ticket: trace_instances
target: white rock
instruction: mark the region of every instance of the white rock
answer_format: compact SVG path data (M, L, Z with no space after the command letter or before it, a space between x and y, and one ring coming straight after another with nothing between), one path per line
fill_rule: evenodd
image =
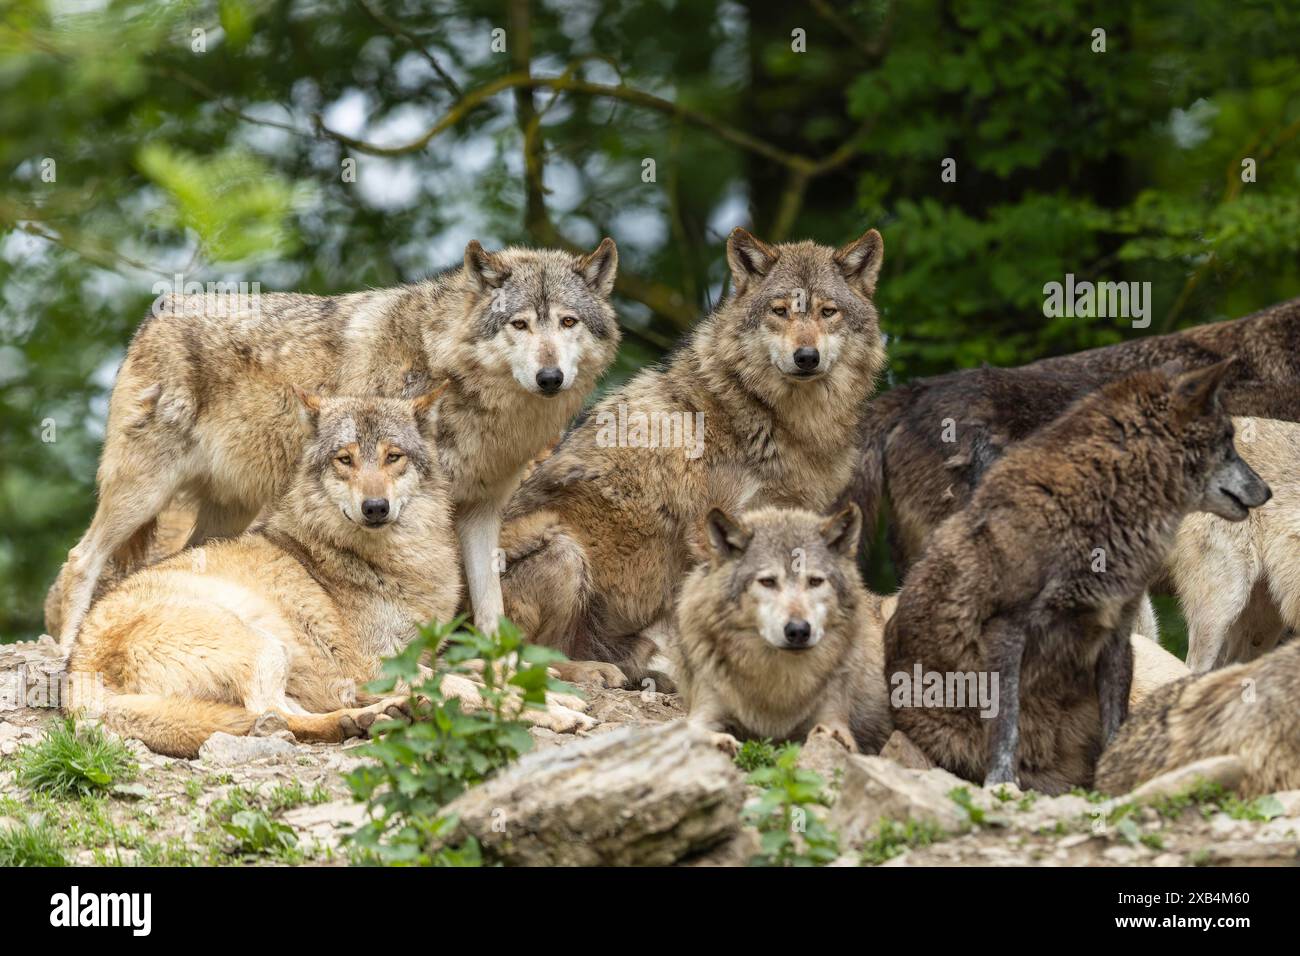
M276 737L242 737L219 732L211 735L200 748L199 757L202 762L223 766L232 766L266 758L284 758L294 755L297 749L294 744Z

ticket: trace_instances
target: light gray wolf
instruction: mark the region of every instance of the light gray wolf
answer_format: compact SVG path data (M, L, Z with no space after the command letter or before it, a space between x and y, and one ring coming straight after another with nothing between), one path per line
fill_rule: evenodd
M1269 488L1235 452L1231 419L1219 402L1219 390L1230 371L1231 361L1178 375L1164 368L1128 376L1085 396L1060 417L1009 449L986 473L967 508L943 522L908 577L885 631L887 681L905 673L980 674L999 680L996 715L938 698L919 707L891 697L895 724L939 765L967 779L992 784L1011 782L1052 794L1091 784L1095 762L1126 716L1133 668L1132 633L1144 590L1161 568L1185 514L1205 509L1237 522L1268 499Z
M1187 663L1193 672L1201 673L1229 663L1251 660L1269 651L1300 627L1300 424L1265 419L1243 418L1234 420L1240 454L1270 486L1274 495L1268 503L1252 511L1246 522L1232 523L1202 512L1187 516L1180 528L1167 563L1168 578L1178 596L1188 627Z
M537 642L561 649L571 659L604 662L587 668L587 676L618 684L656 670L669 643L675 595L680 581L694 563L689 541L712 507L733 514L761 505L800 507L825 513L846 490L857 457L853 441L865 401L885 360L873 295L883 258L883 240L874 229L838 250L808 242L770 245L737 228L726 244L733 285L731 296L693 331L665 366L646 369L601 402L524 481L509 504L501 539L507 562L502 582L507 614ZM573 667L560 672L570 679L584 679Z
M740 739L802 740L823 733L855 752L878 752L892 730L883 673L882 625L878 599L863 586L855 560L862 518L854 505L828 518L804 510L763 508L733 518L716 509L708 514L700 562L681 586L674 654L677 679L690 721L719 736L719 744L734 752Z
M1145 337L1110 346L1045 359L1017 368L969 369L915 381L892 389L869 403L861 437L862 457L853 492L868 527L874 527L881 502L888 500L890 549L900 582L919 557L931 533L945 518L965 507L986 470L1007 448L1043 427L1084 394L1129 373L1175 362L1190 370L1236 356L1237 361L1222 394L1229 413L1300 422L1300 299L1293 299L1233 321L1197 326L1171 334Z
M98 479L99 503L89 530L70 552L57 582L60 621L46 621L65 646L72 641L109 560L134 568L148 551L156 516L179 494L199 503L190 545L237 534L288 486L300 445L291 382L319 393L411 397L450 379L441 407L437 445L440 464L450 477L455 525L476 626L494 631L502 609L495 557L501 509L533 455L559 436L615 355L620 335L609 299L617 267L617 248L607 238L589 255L513 248L492 254L471 241L462 267L418 284L330 297L266 293L249 300L207 302L203 296L166 296L135 333L113 389Z
M1248 798L1278 791L1300 789L1300 735L1297 731L1296 702L1300 697L1300 642L1290 642L1253 661L1194 675L1161 687L1129 717L1098 763L1095 787L1103 793L1122 794L1167 771L1209 757L1234 754L1243 761L1247 771L1239 793Z
M444 386L411 400L300 395L310 435L290 487L266 520L240 537L198 545L128 576L92 606L73 646L68 664L69 710L102 717L106 725L164 755L193 758L207 737L218 731L236 735L287 729L304 741L336 741L365 734L376 719L408 713L403 697L376 698L358 689L380 675L380 661L409 645L424 622L451 619L459 601L450 483L437 461L435 403ZM590 719L560 703L537 717L551 725L587 726Z

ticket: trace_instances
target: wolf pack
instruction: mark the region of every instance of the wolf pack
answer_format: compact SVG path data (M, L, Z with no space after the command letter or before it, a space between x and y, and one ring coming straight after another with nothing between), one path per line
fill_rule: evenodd
M486 633L508 618L532 641L564 652L555 675L577 685L680 690L690 721L727 751L752 738L801 741L821 735L854 752L875 753L901 733L933 763L974 782L1058 793L1082 786L1116 794L1200 758L1233 753L1245 764L1247 793L1300 787L1300 641L1288 641L1300 624L1300 299L1241 318L1006 368L966 369L876 392L888 361L874 298L885 246L876 229L837 249L809 241L769 244L738 227L726 241L729 293L662 364L646 368L583 410L621 343L613 301L619 254L609 238L590 253L467 245L462 266L413 285L334 296L267 294L228 310L167 296L135 332L111 394L94 518L46 598L46 624L67 655L68 707L172 757L194 757L210 735L291 733L296 740L330 742L368 735L377 722L411 717L409 699L368 693L385 659L411 644L424 624L466 614ZM1189 624L1187 665L1161 648L1151 594L1176 594ZM556 693L526 718L561 734L593 726L580 696ZM865 558L883 520L900 590L880 596L864 585ZM446 675L442 690L472 708L481 699L472 676Z

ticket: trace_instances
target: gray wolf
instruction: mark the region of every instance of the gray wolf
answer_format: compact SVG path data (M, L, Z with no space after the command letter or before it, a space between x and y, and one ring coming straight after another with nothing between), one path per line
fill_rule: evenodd
M208 303L203 297L167 296L136 332L112 391L105 443L98 474L99 503L91 526L70 554L55 586L60 595L58 618L46 626L70 645L109 560L132 569L148 554L156 516L178 495L197 502L197 518L190 545L237 534L289 485L300 444L291 382L319 393L411 397L450 379L438 419L437 452L449 484L475 625L494 631L501 612L500 587L494 564L500 511L532 456L561 433L616 352L620 334L608 299L617 269L616 246L608 239L585 257L551 250L508 249L493 254L471 241L462 267L420 284L329 297L265 293L252 302Z
M862 518L854 505L828 518L804 510L764 508L733 518L716 509L707 515L702 560L681 586L675 646L676 676L691 721L720 736L720 744L734 751L739 739L805 740L809 735L826 734L854 751L879 752L892 728L883 675L882 625L878 599L864 588L855 562Z
M219 731L237 735L286 729L305 741L336 741L365 734L376 719L409 712L402 697L376 698L358 689L379 676L381 659L407 647L425 621L451 619L459 600L450 482L438 464L436 406L442 388L411 400L300 396L310 434L290 488L264 522L238 538L209 542L135 572L92 606L69 655L69 710L102 717L106 725L166 755L193 758L209 735ZM558 705L543 718L585 724L587 717Z
M1300 475L1300 424L1244 417L1234 421L1240 454L1273 489L1272 500L1252 512L1246 522L1227 522L1211 514L1195 513L1184 519L1167 562L1168 579L1177 594L1188 625L1188 666L1198 674L1229 663L1251 660L1269 651L1300 627Z
M883 258L883 240L874 229L838 250L808 242L770 245L737 228L726 244L733 294L694 330L664 367L646 369L600 403L524 481L508 506L501 542L507 558L502 583L507 613L534 641L561 649L571 658L605 663L590 675L617 683L648 673L669 643L676 588L694 562L689 541L712 507L734 514L760 504L828 511L848 485L857 456L852 445L865 399L884 363L884 351L872 297Z
M1296 733L1295 706L1300 694L1300 642L1291 642L1249 663L1228 666L1206 674L1190 676L1157 689L1128 719L1098 762L1095 788L1109 794L1122 794L1167 771L1212 756L1235 755L1244 762L1247 772L1240 791L1246 798L1300 787L1300 735Z
M890 547L900 582L921 553L931 533L943 520L966 506L983 475L1005 450L1053 420L1081 396L1130 373L1175 362L1190 370L1236 356L1237 362L1223 389L1223 401L1230 414L1300 421L1300 299L1292 300L1233 321L1202 325L1166 335L1149 336L1106 347L1041 360L1022 367L970 369L918 380L893 389L870 402L861 437L862 457L852 496L862 509L867 526L873 528L881 502L888 498Z
M1232 422L1217 397L1231 367L1230 361L1179 375L1164 369L1133 374L1085 396L1060 417L1009 449L985 474L967 508L942 523L908 577L885 631L887 681L920 667L925 673L997 675L1000 699L994 716L938 699L935 706L912 706L891 696L895 724L940 766L985 785L1019 780L1022 787L1053 793L1090 785L1096 760L1126 716L1133 667L1132 634L1145 589L1161 567L1185 514L1205 509L1237 522L1269 498L1268 486L1235 453Z

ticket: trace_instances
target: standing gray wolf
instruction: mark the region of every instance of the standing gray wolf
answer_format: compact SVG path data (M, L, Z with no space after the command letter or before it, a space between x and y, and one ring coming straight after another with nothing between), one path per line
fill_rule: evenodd
M855 562L862 518L854 505L827 519L804 510L763 508L735 519L715 509L707 517L703 560L681 585L675 646L676 674L690 721L724 737L719 741L730 749L738 746L737 739L803 740L811 734L827 734L853 751L878 752L892 729L883 675L882 625L878 599L864 588Z
M1188 624L1187 664L1195 674L1234 662L1251 660L1267 652L1300 627L1300 461L1300 424L1262 419L1235 419L1240 454L1272 488L1273 500L1252 512L1246 522L1231 523L1209 514L1190 514L1181 526L1166 566Z
M1291 642L1254 661L1188 677L1160 688L1128 718L1114 741L1101 756L1096 773L1096 788L1105 793L1122 794L1167 771L1212 756L1235 755L1244 762L1247 771L1240 793L1248 798L1278 791L1300 789L1300 733L1297 729L1296 702L1300 697L1300 642Z
M376 719L404 714L408 705L399 697L379 699L357 691L380 674L380 660L407 647L425 621L451 619L460 595L452 530L452 496L436 452L435 391L411 400L301 397L311 434L289 491L261 525L237 538L211 542L135 572L92 606L75 642L69 659L69 708L101 715L108 726L166 755L193 758L211 733L245 734L286 728L303 741L333 741L365 734ZM553 705L549 719L588 721L584 716Z
M156 517L178 493L199 502L191 545L238 533L289 484L300 443L290 382L320 393L411 397L449 378L451 385L441 404L437 445L440 463L450 477L456 524L476 626L493 632L501 612L500 587L494 564L501 510L532 456L560 434L617 351L619 333L609 298L617 266L616 246L606 238L594 252L580 258L559 251L512 249L493 254L470 242L463 267L419 284L331 297L265 293L251 302L211 308L202 296L169 298L133 337L111 397L106 438L98 475L99 503L90 528L70 554L55 586L61 595L58 631L65 646L72 641L109 559L134 567L148 551Z
M1005 449L1045 426L1082 395L1130 373L1174 362L1192 370L1235 356L1238 360L1222 392L1230 414L1300 421L1300 299L1294 299L1237 320L1199 326L1171 334L1145 337L1106 347L1041 360L1022 367L963 370L898 386L871 402L864 420L861 466L855 480L853 498L862 508L868 527L874 527L880 502L887 495L890 513L890 545L900 582L921 553L930 534L944 519L966 506L984 473Z
M1235 453L1231 420L1217 399L1231 362L1178 375L1163 369L1135 374L1090 393L1059 418L1009 449L985 474L969 505L939 526L908 578L885 630L886 668L895 723L940 766L969 779L990 784L1019 780L1024 787L1052 793L1090 784L1096 760L1126 716L1133 664L1131 637L1139 603L1171 548L1180 521L1190 510L1208 510L1238 522L1270 496L1267 486ZM915 696L893 693L912 675L978 675L999 681L995 715L939 697L916 706Z
M507 614L536 642L561 649L571 658L607 663L591 669L600 680L621 682L641 674L656 650L665 648L678 584L694 562L688 542L712 507L736 514L752 503L828 510L848 485L857 456L853 444L863 406L885 359L876 310L871 300L883 256L883 240L874 229L838 251L806 241L770 246L738 228L728 239L727 252L734 285L732 296L696 328L665 367L646 369L598 405L525 480L508 506L502 541L507 563L502 582Z

